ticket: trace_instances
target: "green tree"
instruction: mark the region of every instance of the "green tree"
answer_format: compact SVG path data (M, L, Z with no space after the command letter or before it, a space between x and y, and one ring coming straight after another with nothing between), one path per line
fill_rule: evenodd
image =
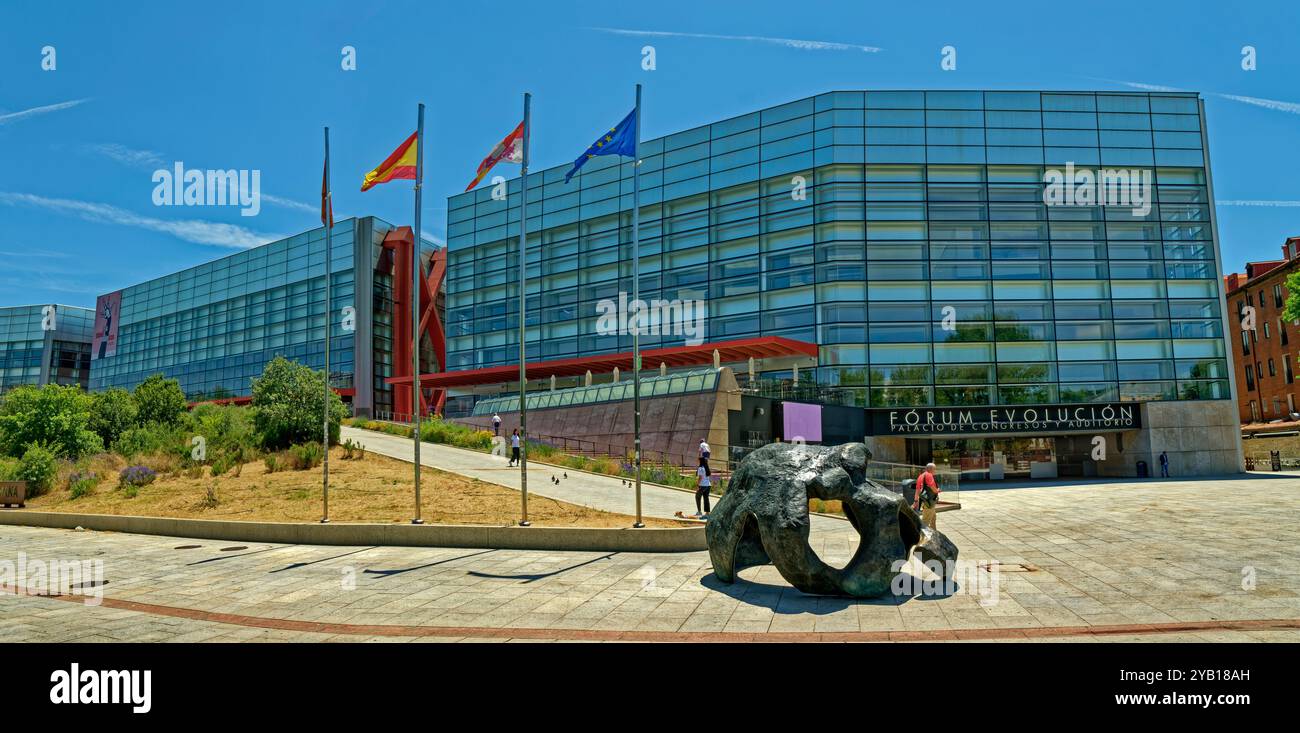
M124 432L137 424L138 414L137 404L130 392L120 388L111 388L105 391L92 394L89 428L99 435L105 447L111 447Z
M254 409L254 427L264 448L274 450L301 443L320 440L323 420L325 379L323 371L315 371L304 365L278 356L265 366L263 374L252 381L252 405ZM330 444L338 443L340 422L349 413L338 395L330 391Z
M1300 269L1288 275L1285 280L1285 287L1287 294L1282 315L1285 320L1294 322L1295 320L1300 319Z
M133 395L138 411L137 421L142 425L153 423L168 425L178 424L186 411L188 404L184 393L176 379L168 379L159 374L153 374L135 387Z
M8 392L0 402L0 454L16 457L22 456L33 443L41 443L60 456L73 459L102 450L102 440L89 427L92 400L80 387L49 384L42 387L25 385Z

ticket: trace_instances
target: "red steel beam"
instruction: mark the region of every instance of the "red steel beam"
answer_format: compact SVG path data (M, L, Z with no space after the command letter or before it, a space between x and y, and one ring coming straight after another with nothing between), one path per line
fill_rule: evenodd
M722 362L742 361L751 357L762 358L797 356L818 357L818 348L816 344L774 336L702 344L697 346L676 346L642 351L643 370L653 370L662 362L671 367L710 364L714 349L718 351ZM531 363L527 364L527 376L532 379L553 376L579 376L590 370L596 373L610 372L616 367L626 371L632 368L632 356L630 352ZM518 381L518 366L499 366L471 370L449 371L420 375L421 386L442 388ZM409 375L401 375L385 380L396 387L412 383Z

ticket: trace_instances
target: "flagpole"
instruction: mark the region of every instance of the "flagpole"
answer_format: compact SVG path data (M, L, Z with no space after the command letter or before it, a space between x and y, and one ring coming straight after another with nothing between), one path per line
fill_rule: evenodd
M324 129L325 159L325 209L326 217L325 260L325 301L324 324L325 339L324 350L324 373L325 377L323 419L323 513L321 523L329 523L329 454L330 442L329 421L331 398L330 370L331 312L332 236L333 217L332 212L332 189L329 172L329 129L326 125Z
M639 528L645 527L642 519L642 458L639 374L641 363L639 344L639 335L641 314L638 310L636 323L633 328L633 362L632 366L634 409L634 446L636 517L633 527ZM641 127L641 109L642 87L638 82L636 86L636 102L635 106L633 183L632 254L633 303L640 303L639 292L639 145Z
M519 243L519 380L520 460L522 516L520 526L530 526L528 515L526 397L527 378L526 369L526 233L527 179L529 159L530 112L531 93L524 93L524 107L520 195L521 209Z
M424 104L420 103L418 107L417 146L417 174L415 184L415 205L412 253L412 289L411 293L412 365L413 378L412 389L412 419L414 454L415 515L412 524L424 524L421 515L421 460L420 455L421 433L420 398L421 397L419 319L421 267L421 203L424 147L423 142Z

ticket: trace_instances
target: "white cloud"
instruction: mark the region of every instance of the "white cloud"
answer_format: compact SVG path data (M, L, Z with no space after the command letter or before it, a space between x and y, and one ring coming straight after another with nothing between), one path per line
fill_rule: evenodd
M145 169L157 169L167 166L167 163L159 153L148 150L137 150L115 143L104 143L102 144L89 144L82 146L84 150L107 157L117 162L133 167Z
M1245 207L1300 207L1300 201L1292 200L1216 200L1215 205L1220 206Z
M169 234L185 241L201 244L244 249L284 238L284 235L258 233L241 226L201 220L181 220L171 221L139 215L112 205L64 199L50 198L22 193L0 192L0 203L11 205L26 205L56 211L97 223L105 222Z
M1300 114L1300 103L1290 102L1232 94L1210 92L1212 96L1260 107L1268 110L1285 112L1295 114ZM1172 87L1135 82L1105 79L1097 80L1110 82L1148 91L1179 92L1184 90Z
M267 194L261 194L261 200L267 203L284 208L320 214L320 204L314 205Z
M878 47L827 41L780 38L746 35L730 35L610 28L596 27L589 30L620 35L651 37L669 37L768 43L801 50L826 51L859 51L869 53L875 53L883 50Z
M1222 94L1216 93L1216 96L1226 99L1261 107L1269 110L1286 112L1294 114L1300 114L1300 103L1289 102L1231 94Z
M78 99L54 104L37 107L17 112L0 115L0 125L18 121L31 117L74 107L90 100L86 99Z
M1134 88L1148 91L1167 92L1181 92L1185 90L1172 87L1143 83L1117 80L1101 79L1103 81L1107 81Z

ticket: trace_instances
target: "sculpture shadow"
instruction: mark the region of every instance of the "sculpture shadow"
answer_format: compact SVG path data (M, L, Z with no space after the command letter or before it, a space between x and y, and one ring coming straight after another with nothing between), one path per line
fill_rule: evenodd
M938 584L941 593L915 592L904 594L891 594L870 598L815 594L807 593L789 585L780 585L768 582L743 578L737 573L735 580L730 583L725 582L713 572L701 578L700 585L706 589L726 595L752 606L765 608L779 615L793 615L805 613L816 615L827 615L856 606L899 606L912 602L922 602L942 600L962 593L962 585L954 580ZM912 575L911 588L924 588L925 579Z

